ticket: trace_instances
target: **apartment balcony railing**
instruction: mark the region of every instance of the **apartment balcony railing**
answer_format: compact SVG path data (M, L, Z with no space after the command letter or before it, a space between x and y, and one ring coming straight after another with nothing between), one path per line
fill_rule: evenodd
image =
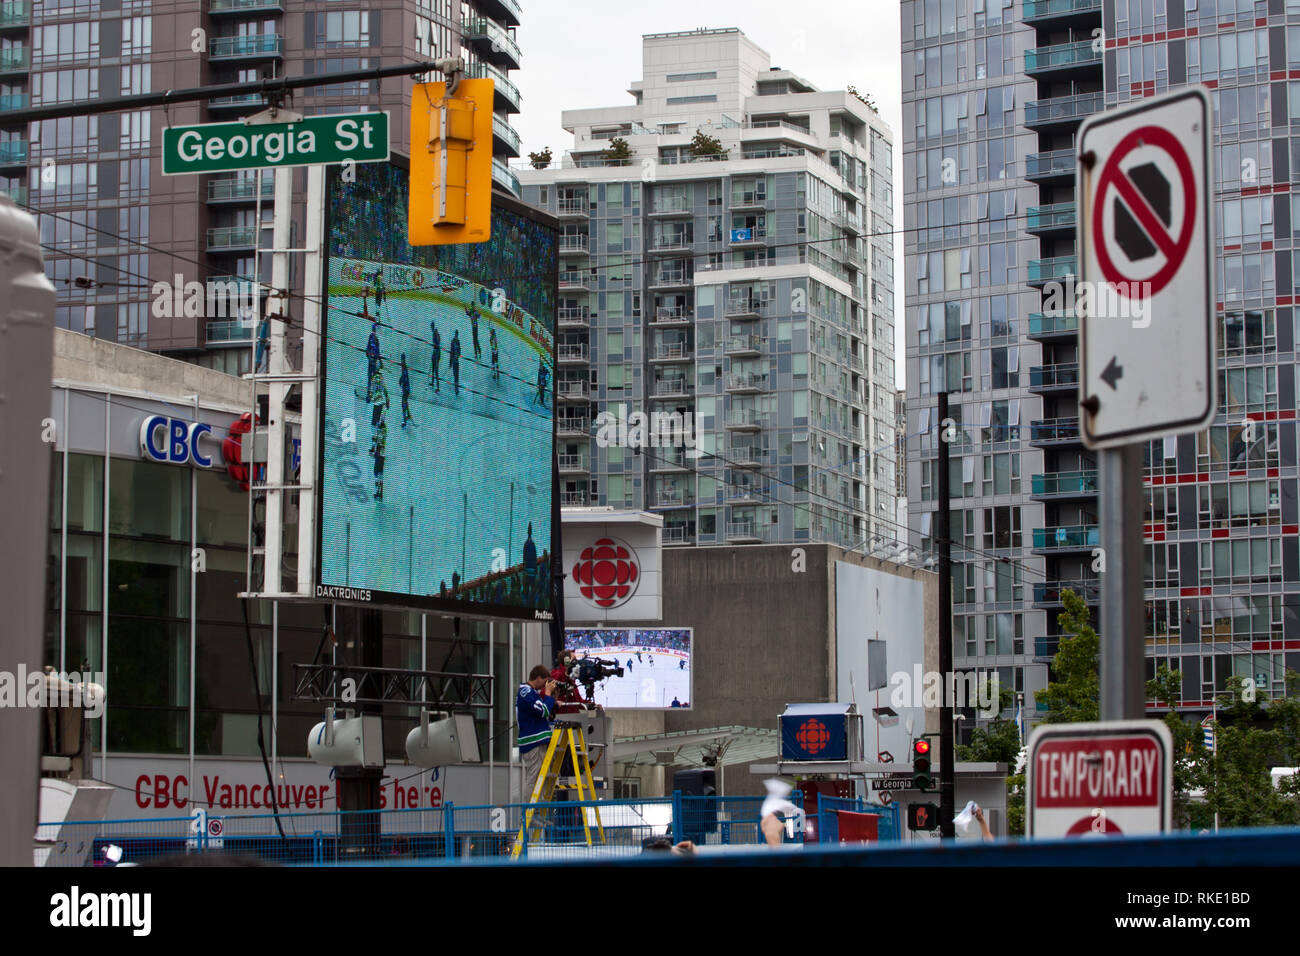
M521 195L521 187L517 177L500 159L492 158L492 173L493 181L507 191L516 196Z
M521 21L521 8L518 0L479 0L478 5L484 13L496 20L505 23L510 26L518 26Z
M763 341L762 336L755 334L750 334L745 336L733 337L726 343L725 354L732 356L756 356L760 354Z
M652 384L652 397L686 397L694 394L694 384L683 378L659 379Z
M262 105L266 102L264 96L259 93L251 93L211 98L208 102L209 108L218 109L249 108Z
M589 236L581 234L569 234L560 237L559 249L560 253L585 253L589 251Z
M1063 363L1052 365L1030 367L1030 390L1049 390L1071 388L1077 387L1079 380L1079 363Z
M1099 529L1097 525L1079 525L1077 526L1059 526L1033 529L1033 550L1040 551L1084 550L1099 546Z
M651 324L662 325L688 325L694 320L691 310L685 307L667 308L656 308Z
M521 96L518 89L504 72L485 62L479 62L469 65L466 75L471 78L490 79L494 80L494 95L500 101L497 105L506 109L510 112L517 113L521 110Z
M212 320L207 322L206 329L206 344L213 345L246 343L251 342L254 332L253 323L239 320Z
M658 361L690 361L693 357L693 351L687 343L661 343L655 349L651 359Z
M1063 444L1077 444L1080 440L1078 417L1065 417L1060 418L1032 421L1030 427L1030 444L1048 445Z
M1063 281L1068 277L1077 273L1077 257L1072 255L1050 258L1030 260L1028 264L1028 283L1032 285L1042 285L1049 281Z
M29 57L29 49L25 46L18 46L0 50L0 73L25 72L29 69L30 64Z
M283 55L283 37L277 34L259 34L246 36L220 37L212 38L209 43L208 56L210 61L217 61L244 58L258 58L279 57Z
M770 538L770 526L764 526L755 521L735 521L726 523L726 535L728 540L736 542L761 542Z
M209 7L209 14L229 14L266 11L282 11L282 0L210 0Z
M656 507L686 507L695 505L694 495L690 492L680 489L665 488L656 490L653 498Z
M687 197L671 196L661 198L654 201L649 212L649 216L671 216L690 215L693 211Z
M0 29L5 29L30 26L30 11L29 4L23 0L16 2L6 2L0 5Z
M651 277L650 288L668 288L689 287L694 283L692 274L684 270L668 270L658 272Z
M578 491L561 491L561 502L562 506L573 507L585 507L588 503L587 493Z
M557 356L560 362L586 362L588 359L588 352L586 344L561 344L557 346Z
M557 310L557 317L560 326L575 326L587 327L590 323L590 312L588 307L564 307Z
M725 427L734 430L759 430L765 426L767 420L755 410L744 409L728 411L725 420Z
M728 503L734 504L743 503L757 503L769 500L771 491L769 486L748 482L731 483L726 486L726 492Z
M573 217L586 219L590 217L590 206L586 199L565 199L559 201L557 205L557 217L562 218L569 218Z
M15 166L26 165L29 153L28 141L23 139L0 142L0 166Z
M725 389L730 392L760 392L768 389L768 375L759 373L733 373L726 376Z
M1100 582L1096 580L1068 580L1064 581L1055 581L1035 582L1033 589L1033 601L1035 605L1061 606L1062 602L1061 593L1066 590L1072 591L1087 603L1096 604L1100 599Z
M1076 206L1075 201L1028 207L1026 226L1028 232L1062 231L1075 228L1077 221Z
M1028 317L1028 334L1030 338L1044 338L1078 333L1079 326L1077 313L1071 312L1058 313L1030 313Z
M1034 660L1040 663L1049 662L1058 654L1060 640L1064 636L1068 637L1070 635L1051 634L1034 638ZM1036 701L1036 709L1041 712L1047 709L1041 701Z
M0 187L0 193L9 197L18 205L28 205L28 187L20 185L12 185L14 186Z
M1050 473L1033 475L1031 481L1031 497L1080 497L1095 496L1098 491L1098 479L1096 470Z
M501 117L493 115L493 137L504 145L506 153L516 157L520 155L521 140L519 134Z
M584 436L589 434L591 421L589 416L577 416L570 415L557 417L557 432L564 436Z
M729 299L725 308L725 317L738 319L749 318L760 318L767 315L769 306L767 300L747 299L734 300Z
M256 227L235 226L237 227L228 227L211 228L207 230L207 247L209 251L251 248L255 247L256 233Z
M559 274L558 287L562 290L575 290L590 291L590 284L589 273L583 271L577 272L563 272Z
M733 247L740 247L757 246L765 244L767 239L767 229L744 228L742 229L730 229L729 234L729 245Z
M863 228L861 217L855 213L837 213L834 217L835 224L839 226L855 233L861 233Z
M692 464L681 449L661 448L655 449L642 450L650 458L650 471L655 472L663 472L686 471L691 470Z
M1080 41L1050 45L1026 50L1024 56L1025 72L1031 75L1047 72L1065 71L1077 68L1100 67L1102 60L1101 50L1095 46L1091 38Z
M254 201L258 194L256 178L246 177L239 178L225 178L209 180L206 198L210 201ZM263 198L270 199L274 197L274 176L263 175L261 194Z
M692 544L695 539L694 529L684 526L665 525L662 530L662 542L665 546L670 545L681 545Z
M28 93L13 93L9 94L0 95L0 112L18 110L27 108L29 100Z
M760 467L763 463L762 449L749 445L738 445L730 448L727 454L727 458L730 464L743 467Z
M1025 126L1031 128L1068 124L1081 121L1088 116L1104 109L1104 96L1101 91L1029 101L1025 105Z
M650 251L658 253L687 251L693 248L693 239L683 234L668 234L653 237Z
M588 467L584 460L583 456L579 454L557 454L558 467L561 472L584 472L588 470Z
M588 384L584 381L561 381L557 383L556 391L559 397L567 399L585 399L589 396Z
M1032 180L1038 180L1076 174L1077 158L1075 150L1070 147L1048 151L1029 154L1026 158L1026 167L1025 178Z
M729 201L729 208L737 210L746 209L758 209L765 208L767 201L767 197L753 192L745 192L740 194L733 194Z
M521 54L518 46L508 33L493 21L485 18L476 18L462 22L462 34L465 40L475 45L479 52L480 58L507 69L520 69Z
M1102 2L1098 0L1024 0L1022 8L1022 20L1027 24L1061 17L1093 14L1100 15Z

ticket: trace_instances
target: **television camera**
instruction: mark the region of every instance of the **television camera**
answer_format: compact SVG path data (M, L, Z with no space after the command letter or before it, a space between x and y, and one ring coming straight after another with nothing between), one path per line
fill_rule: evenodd
M593 700L594 685L608 677L613 676L622 677L625 669L616 662L598 658L592 658L588 657L573 661L568 670L568 675L575 684L581 685L588 700Z

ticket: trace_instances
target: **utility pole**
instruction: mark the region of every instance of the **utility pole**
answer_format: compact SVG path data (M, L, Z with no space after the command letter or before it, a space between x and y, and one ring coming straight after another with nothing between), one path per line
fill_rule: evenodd
M940 834L942 839L955 839L955 806L953 704L955 689L952 655L952 582L950 516L949 443L948 438L949 407L948 392L941 391L938 395L938 508L934 525L934 539L939 554L938 607L939 668L942 691L940 715L939 779L940 801Z

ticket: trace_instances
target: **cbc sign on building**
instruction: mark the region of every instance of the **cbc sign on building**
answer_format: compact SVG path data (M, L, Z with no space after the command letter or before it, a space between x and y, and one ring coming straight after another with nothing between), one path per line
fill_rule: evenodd
M661 545L662 519L658 516L640 512L566 509L562 512L565 583L565 620L568 625L659 621L662 617L662 568Z

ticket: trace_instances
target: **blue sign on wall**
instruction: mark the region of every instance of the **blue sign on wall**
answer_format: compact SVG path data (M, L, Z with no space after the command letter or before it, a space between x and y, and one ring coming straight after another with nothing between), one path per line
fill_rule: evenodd
M789 714L781 716L782 760L802 760L831 761L848 759L846 717L841 713L821 713L817 714Z
M752 240L753 236L751 229L746 228L744 229L731 229L731 242L735 242L748 241Z

